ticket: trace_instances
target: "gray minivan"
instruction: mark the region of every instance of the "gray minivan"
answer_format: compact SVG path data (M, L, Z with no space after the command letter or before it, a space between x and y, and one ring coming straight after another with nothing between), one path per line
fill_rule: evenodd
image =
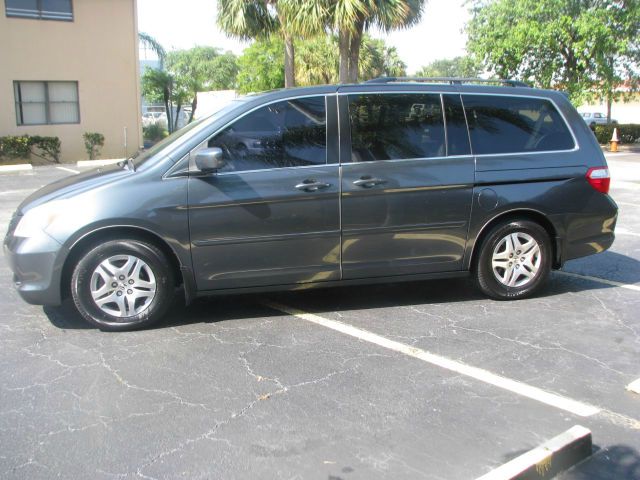
M534 294L551 272L568 260L607 250L613 242L618 207L608 195L609 177L606 161L595 137L563 93L533 89L508 80L491 85L457 79L435 80L385 78L361 84L287 89L240 98L216 114L183 128L136 158L66 178L44 187L23 201L10 222L4 246L19 294L30 304L59 305L69 294L83 318L105 330L121 330L146 326L160 319L172 302L176 287L183 289L187 304L196 296L440 278L473 275L481 291L496 299L518 299Z

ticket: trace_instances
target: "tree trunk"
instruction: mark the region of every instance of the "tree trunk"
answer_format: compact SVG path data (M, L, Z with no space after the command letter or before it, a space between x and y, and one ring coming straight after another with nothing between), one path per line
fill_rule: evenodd
M171 113L171 105L168 98L165 98L164 101L165 110L167 117L167 129L170 134L172 132Z
M348 78L349 83L355 83L358 81L359 59L364 27L364 21L358 21L356 25L356 31L351 35L351 39L349 47L349 69L348 73L349 79Z
M294 87L295 85L295 51L293 39L290 35L286 34L284 39L285 43L285 88Z
M607 101L607 123L611 123L611 113L613 98L612 93L610 90L607 94L606 103Z
M189 119L189 123L191 123L193 121L197 106L197 93L196 93L191 103L191 111Z
M340 57L339 66L339 83L343 84L349 82L349 54L350 36L348 32L344 31L339 31L339 53Z
M172 133L172 115L170 90L166 87L163 92L163 97L167 119L167 129L169 133Z
M176 115L174 121L173 133L174 132L178 130L178 128L179 114L181 109L181 105L179 102L176 108Z

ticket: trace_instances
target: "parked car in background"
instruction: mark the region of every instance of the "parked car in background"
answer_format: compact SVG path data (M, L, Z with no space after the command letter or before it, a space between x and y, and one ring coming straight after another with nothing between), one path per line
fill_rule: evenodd
M618 207L608 194L610 177L605 157L592 132L562 92L532 89L508 80L501 86L489 86L458 79L424 82L411 79L383 78L361 84L285 89L239 98L212 116L186 126L134 159L62 179L35 192L22 202L11 219L4 246L16 289L27 302L57 306L69 295L85 320L107 331L139 328L158 321L172 303L176 286L184 292L187 303L198 296L472 276L480 290L494 299L512 300L531 296L540 290L551 272L569 260L604 251L613 244Z
M614 124L617 124L617 121L613 119L609 122L607 120L607 115L603 113L597 112L582 112L581 115L584 121L590 126L600 125L604 124L605 125L609 123Z

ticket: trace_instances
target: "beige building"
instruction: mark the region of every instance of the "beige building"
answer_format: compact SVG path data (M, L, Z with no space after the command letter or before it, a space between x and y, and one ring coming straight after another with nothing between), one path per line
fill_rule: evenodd
M62 152L61 161L69 162L87 158L82 136L84 132L100 132L106 137L100 158L119 158L135 153L142 143L138 57L137 11L136 0L2 0L0 19L0 135L30 135L57 136L61 142Z

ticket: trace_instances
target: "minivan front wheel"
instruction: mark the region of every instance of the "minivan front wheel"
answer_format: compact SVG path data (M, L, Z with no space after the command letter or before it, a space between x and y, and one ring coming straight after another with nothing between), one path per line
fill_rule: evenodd
M172 302L173 296L174 279L166 256L155 246L144 241L130 239L108 241L88 250L80 259L74 269L71 280L71 292L75 306L84 319L104 330L123 330L146 327L160 319Z
M492 298L503 300L524 298L533 295L545 282L548 278L552 262L552 250L549 237L545 229L535 222L524 220L512 220L495 225L483 239L475 267L475 275L476 281L481 291Z

